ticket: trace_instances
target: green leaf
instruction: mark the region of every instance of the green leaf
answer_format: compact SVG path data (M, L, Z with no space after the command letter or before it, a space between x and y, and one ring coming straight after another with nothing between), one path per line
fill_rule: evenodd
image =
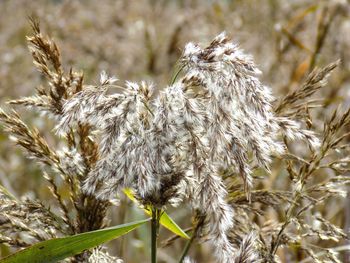
M41 242L34 245L11 255L1 260L0 263L21 263L25 262L38 263L45 263L56 262L63 259L77 254L111 240L123 235L129 232L150 220L150 218L144 220L138 221L116 226L66 237L62 238L57 238Z
M165 227L169 230L177 235L186 239L190 239L190 238L175 222L166 212L163 212L163 213L159 221L159 223Z
M177 235L186 239L190 239L190 238L175 222L166 212L163 212L161 217L159 221L159 223L172 232ZM129 188L125 188L123 191L128 198L140 206L133 193L131 189ZM151 216L152 210L150 206L147 206L142 209L145 211L146 215L147 214Z

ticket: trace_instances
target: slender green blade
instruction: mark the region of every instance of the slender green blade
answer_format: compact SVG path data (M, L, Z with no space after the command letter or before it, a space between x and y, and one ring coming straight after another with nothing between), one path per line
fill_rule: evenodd
M56 262L63 259L80 253L87 249L89 249L116 238L129 232L150 220L149 218L144 220L138 221L116 226L66 237L53 239L41 242L34 245L11 255L1 260L0 263L21 263L25 262L38 263L45 263Z
M166 212L163 212L161 217L159 221L159 223L172 232L177 235L186 239L190 239L190 238L175 222ZM129 199L138 204L138 202L134 196L134 195L131 189L130 188L126 188L125 187L124 192ZM152 209L150 207L146 207L142 209L144 210L146 214L151 215L151 213Z
M190 239L190 238L176 223L166 212L164 212L161 217L159 221L159 223L177 235L186 239Z

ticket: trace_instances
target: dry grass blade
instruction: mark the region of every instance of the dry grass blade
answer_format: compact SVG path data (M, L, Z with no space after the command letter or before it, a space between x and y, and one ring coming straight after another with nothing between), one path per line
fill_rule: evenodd
M298 89L290 93L277 103L275 107L275 112L280 115L283 115L285 111L289 110L297 103L301 102L310 97L316 92L320 89L325 86L327 78L332 71L338 66L340 62L338 61L332 63L321 69L315 69L310 73L305 81L302 86Z

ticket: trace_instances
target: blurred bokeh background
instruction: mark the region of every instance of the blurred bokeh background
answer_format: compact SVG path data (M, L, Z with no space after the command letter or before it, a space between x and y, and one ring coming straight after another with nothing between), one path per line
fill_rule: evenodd
M31 32L27 17L33 15L39 18L43 33L52 36L60 48L65 69L72 67L84 72L85 84L97 84L99 79L99 73L103 70L118 77L121 83L125 80L139 81L148 80L153 81L158 89L162 89L169 83L175 64L187 42L195 42L205 44L222 31L226 31L246 52L251 54L263 73L262 77L264 84L269 85L277 98L298 87L314 66L324 66L329 63L341 59L340 65L330 78L328 87L321 91L319 95L327 98L324 110L318 117L321 121L330 110L340 105L344 108L350 104L350 2L345 0L249 0L215 1L193 0L106 0L102 1L88 0L75 1L53 0L0 0L0 105L6 109L5 101L33 94L35 87L44 83L40 75L32 64L32 59L27 47L26 38ZM0 128L0 183L16 196L26 196L43 200L48 206L53 205L39 166L31 160L26 159L25 155L9 141L6 134ZM121 241L110 243L110 253L120 256L127 262L147 262L149 255L148 247L149 235L147 228L142 228ZM53 126L48 119L40 118L33 112L25 112L19 109L24 119L41 131L52 146L60 143L52 131ZM111 212L111 225L143 217L142 211L123 200L120 207ZM177 256L184 245L184 241L175 241L170 248L161 249L159 253L160 262L176 262ZM331 209L343 227L347 228L350 221L348 203L344 200ZM205 246L195 246L191 253L198 262L211 262L210 253ZM190 226L189 217L185 207L170 213L183 228ZM279 187L286 180L277 173L270 181L271 186ZM165 231L160 234L163 240L172 235ZM9 252L3 247L1 256ZM344 262L349 262L344 255Z

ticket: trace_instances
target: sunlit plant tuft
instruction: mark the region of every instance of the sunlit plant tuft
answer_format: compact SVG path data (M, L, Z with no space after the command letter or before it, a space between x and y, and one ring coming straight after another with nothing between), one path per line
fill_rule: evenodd
M338 242L347 236L344 232L317 213L316 204L334 196L344 196L342 185L348 184L349 159L345 157L330 163L326 163L326 157L337 152L348 153L349 147L338 147L348 134L343 131L350 121L349 110L342 114L337 112L325 123L323 132L317 135L299 114L304 110L310 124L308 99L323 86L328 75L336 66L336 62L320 70L313 70L302 87L279 100L273 97L270 89L262 84L257 76L261 73L249 57L222 32L205 49L194 43L187 44L177 65L178 70L168 86L156 93L154 84L145 82L119 84L117 79L102 72L98 86L84 85L82 73L71 70L65 72L61 64L60 52L55 42L41 33L38 23L32 20L33 34L28 40L35 66L47 78L47 88L37 88L37 95L9 102L31 108L46 114L56 122L55 131L65 143L64 148L52 149L38 130L28 127L16 112L0 111L0 119L16 143L26 150L29 156L50 169L43 168L43 175L47 180L60 210L56 215L37 201L14 199L2 188L0 206L0 241L12 247L25 248L35 243L61 237L66 237L104 228L107 224L107 211L125 191L151 214L151 260L156 263L158 231L162 223L187 238L185 233L169 219L166 224L161 218L169 206L177 206L185 202L190 205L192 216L191 236L179 260L185 262L191 262L187 254L194 240L210 242L218 262L279 262L277 252L280 247L297 244L314 259L321 260L315 253L312 244L313 238L330 239ZM292 181L293 188L286 191L269 189L260 189L254 184L261 174L269 176L271 164L276 158L283 162ZM119 260L98 247L66 258L69 262L119 262ZM287 204L285 217L271 226L251 218L261 213L260 206L281 207ZM309 185L308 180L317 169L331 168L337 172L337 176L328 176L324 181ZM69 199L60 195L56 174L69 188ZM305 145L299 155L288 146L292 140L302 141ZM321 256L336 261L336 255L330 251ZM112 87L120 92L111 93Z

